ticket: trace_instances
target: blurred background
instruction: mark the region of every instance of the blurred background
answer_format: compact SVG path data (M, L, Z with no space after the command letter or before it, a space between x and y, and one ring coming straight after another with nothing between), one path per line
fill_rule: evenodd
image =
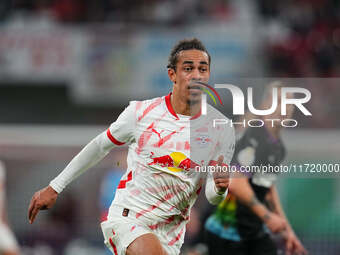
M10 224L18 240L23 255L66 255L109 254L104 245L99 223L106 217L106 211L113 198L115 187L126 168L126 149L113 150L105 160L72 183L58 199L57 206L49 211L41 212L34 225L28 225L27 214L28 204L34 192L48 184L86 143L106 128L128 104L130 100L144 99L167 94L172 88L167 76L167 59L173 45L180 39L196 37L203 41L212 57L211 83L228 83L234 79L242 78L283 77L302 79L301 85L311 90L312 98L306 107L313 113L312 118L296 114L295 119L299 120L299 127L284 131L284 142L287 147L287 163L339 163L340 141L340 103L338 99L340 92L340 0L214 0L208 1L196 0L0 0L0 159L4 162L7 172L7 212ZM340 255L340 178L281 178L278 184L282 201L289 220L311 254L324 255ZM201 244L201 234L207 203L204 197L199 199L188 228L187 239L183 254L204 254L205 248ZM221 110L231 118L231 101ZM256 83L259 99L266 83ZM307 83L304 78L318 77ZM246 84L240 84L241 88L245 90Z

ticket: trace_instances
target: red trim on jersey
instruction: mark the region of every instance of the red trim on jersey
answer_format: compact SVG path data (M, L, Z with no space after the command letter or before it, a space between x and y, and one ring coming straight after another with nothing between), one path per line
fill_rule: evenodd
M197 114L190 118L190 120L196 119L197 118L201 116L201 109Z
M108 130L107 128L107 136L111 141L112 142L117 145L120 146L126 144L123 142L121 142L115 139L112 135L109 128Z
M113 243L112 238L109 238L109 241L113 249L115 255L118 255L117 249L115 244Z
M169 93L165 98L166 105L170 113L175 117L177 118L175 119L179 119L178 115L177 115L172 106L171 101L171 97L172 93ZM201 116L201 111L200 111L195 115L190 118L190 120L191 120L195 119Z
M132 172L131 170L128 174L127 178L126 180L122 180L120 181L118 186L117 189L122 189L126 187L126 183L132 180Z
M101 213L101 222L108 220L107 219L108 214L108 210L105 210L105 211Z
M179 119L179 118L173 108L171 104L171 97L172 93L169 93L166 97L165 95L165 99L166 105L170 113L177 119Z

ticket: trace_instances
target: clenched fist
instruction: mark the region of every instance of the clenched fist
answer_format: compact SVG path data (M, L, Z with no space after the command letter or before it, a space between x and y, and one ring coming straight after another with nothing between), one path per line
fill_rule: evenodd
M228 166L223 163L224 156L219 156L217 163L213 165L215 165L215 170L213 174L213 176L217 193L222 194L228 189L230 182L230 178L228 169L225 167ZM219 167L216 166L220 166L220 170Z

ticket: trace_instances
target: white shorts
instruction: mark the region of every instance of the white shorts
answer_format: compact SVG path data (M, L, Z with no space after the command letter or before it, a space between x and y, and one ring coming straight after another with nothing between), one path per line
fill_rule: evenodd
M157 230L151 230L147 223L135 218L133 212L129 211L127 216L122 215L124 208L117 207L117 213L115 212L112 218L105 221L101 223L101 227L104 237L104 243L110 250L114 255L126 255L126 250L129 245L137 238L145 234L151 233L157 236L168 255L177 255L180 253L180 249L184 240L180 240L174 245L169 246L169 237L161 229Z
M8 227L8 226L2 223L0 223L0 253L7 251L18 251L18 245L14 236L12 232Z

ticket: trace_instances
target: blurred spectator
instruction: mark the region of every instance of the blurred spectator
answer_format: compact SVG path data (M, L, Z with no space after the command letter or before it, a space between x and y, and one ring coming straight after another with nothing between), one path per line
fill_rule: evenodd
M312 77L331 78L340 76L340 12L340 2L333 0L315 0L311 1L303 0L277 1L260 0L258 3L258 10L264 22L264 30L268 38L264 43L264 55L267 60L268 77L291 77L308 78ZM333 128L338 125L337 120L339 109L337 96L340 92L340 86L335 86L334 82L327 82L323 79L318 86L311 86L307 87L315 96L311 101L310 106L313 113L313 117L308 124L308 127ZM325 105L325 99L329 102Z
M4 164L0 161L0 237L0 254L5 255L18 255L19 253L19 248L14 236L8 225L7 214L6 216L5 189L5 168Z
M88 0L84 1L78 0L14 0L12 6L13 12L20 11L25 11L34 15L43 12L47 12L61 22L84 22L88 21L95 22L101 21L125 23L152 23L156 25L176 25L185 24L198 19L213 19L224 20L230 16L230 6L229 1L223 0L215 0L207 2L200 0L171 1L167 0L128 0L124 1L120 0L106 0L102 1ZM7 11L10 5L5 2L0 5L0 14L5 7Z
M64 22L75 22L84 21L86 18L86 1L76 0L54 0L51 7L53 12L53 13L59 21Z
M338 1L315 0L313 1L295 0L287 1L273 1L259 0L259 12L265 22L274 21L280 24L280 27L288 28L290 34L282 41L268 40L269 42L265 47L265 53L268 57L268 65L270 72L269 76L304 77L336 77L340 75L339 65L340 63L339 58L340 54L339 35L340 18L338 14L340 10Z

